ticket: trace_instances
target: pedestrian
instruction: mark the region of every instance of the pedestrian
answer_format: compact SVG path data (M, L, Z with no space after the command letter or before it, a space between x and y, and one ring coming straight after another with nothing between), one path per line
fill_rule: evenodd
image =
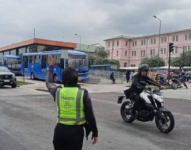
M151 71L149 73L150 78L153 80L155 80L156 76L156 74L152 68Z
M115 84L114 72L113 71L110 75L110 79L112 80L113 84Z
M128 69L126 72L126 78L127 84L129 82L130 78L130 71Z
M84 126L86 130L86 136L87 138L91 130L93 132L92 136L92 140L93 140L92 144L96 144L97 142L98 136L98 132L96 122L93 111L91 100L89 96L88 91L80 88L77 84L78 79L78 75L77 71L73 68L69 67L65 69L62 75L62 82L64 86L65 87L57 86L53 83L53 73L54 59L50 56L48 56L49 70L46 80L46 85L50 93L53 97L56 105L57 107L57 124L54 131L53 144L55 150L81 150L83 146L84 132Z

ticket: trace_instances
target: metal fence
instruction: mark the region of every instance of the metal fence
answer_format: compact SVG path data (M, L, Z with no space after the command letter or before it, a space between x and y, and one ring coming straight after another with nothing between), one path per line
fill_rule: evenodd
M113 73L109 71L97 70L90 70L90 75L96 78L101 78L99 79L103 78L110 79L110 74ZM120 72L114 72L114 76L116 79L125 81L126 79L125 78L125 74Z

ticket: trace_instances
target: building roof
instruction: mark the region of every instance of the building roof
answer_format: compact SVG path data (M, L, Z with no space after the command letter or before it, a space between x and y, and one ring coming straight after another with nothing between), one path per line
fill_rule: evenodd
M152 34L148 35L144 35L135 37L122 35L120 36L118 36L104 40L105 41L117 39L123 38L126 39L131 39L144 38L153 36L157 36L160 34ZM161 33L161 35L170 34L181 32L191 31L191 28L187 28L189 29L176 30L168 32Z
M112 37L114 38L105 39L104 41L112 40L117 39L122 39L120 38L126 39L130 39L134 37L123 35L119 35L121 36Z
M103 47L103 46L97 43L95 44L88 45L84 44L77 44L77 46L76 50L86 52L94 53L97 48L99 47Z
M25 46L35 44L47 45L51 46L55 46L68 48L75 49L77 46L78 45L74 43L64 42L50 40L35 38L33 39L32 39L25 41L13 44L8 46L2 47L1 46L0 51L11 50L9 49L14 49Z

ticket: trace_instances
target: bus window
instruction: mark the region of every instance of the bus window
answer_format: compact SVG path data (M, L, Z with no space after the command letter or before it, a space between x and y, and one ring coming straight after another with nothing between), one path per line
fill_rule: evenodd
M61 63L60 65L61 61L61 55L53 55L52 58L54 59L55 63L55 65L59 66L60 67L61 67Z
M4 65L3 64L3 58L0 58L0 66Z
M63 70L64 68L64 59L60 59L60 66Z
M34 64L39 64L40 62L40 56L34 56Z
M34 56L29 56L29 63L32 64L34 59Z
M47 60L47 56L45 55L43 55L42 58L41 62L42 61L41 65L42 63L42 69L46 69Z
M24 56L23 58L24 62L24 68L28 68L28 56Z

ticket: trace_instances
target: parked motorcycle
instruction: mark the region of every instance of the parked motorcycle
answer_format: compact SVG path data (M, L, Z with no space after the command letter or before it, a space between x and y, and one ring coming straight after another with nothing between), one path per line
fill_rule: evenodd
M177 84L177 86L181 86L183 84L185 88L189 89L188 88L188 87L186 83L184 82L186 82L186 78L185 78L182 76L178 77L173 77L172 80L173 83Z
M178 88L178 84L172 80L173 79L168 80L161 76L160 79L159 84L164 86L168 86L175 90L176 89Z
M145 122L149 121L153 121L155 117L155 122L158 129L163 133L168 133L172 131L174 127L175 123L175 121L172 113L164 107L164 98L160 90L153 90L150 88L145 88L143 92L140 95L140 97L144 100L144 104L136 111L135 116L137 117L133 118L131 115L131 113L134 103L133 97L131 96L131 92L127 90L125 92L124 90L125 96L120 96L118 98L118 104L122 104L120 112L121 112L121 116L125 122L130 123L132 123L135 119L139 121ZM122 101L126 97L128 100L122 103Z

